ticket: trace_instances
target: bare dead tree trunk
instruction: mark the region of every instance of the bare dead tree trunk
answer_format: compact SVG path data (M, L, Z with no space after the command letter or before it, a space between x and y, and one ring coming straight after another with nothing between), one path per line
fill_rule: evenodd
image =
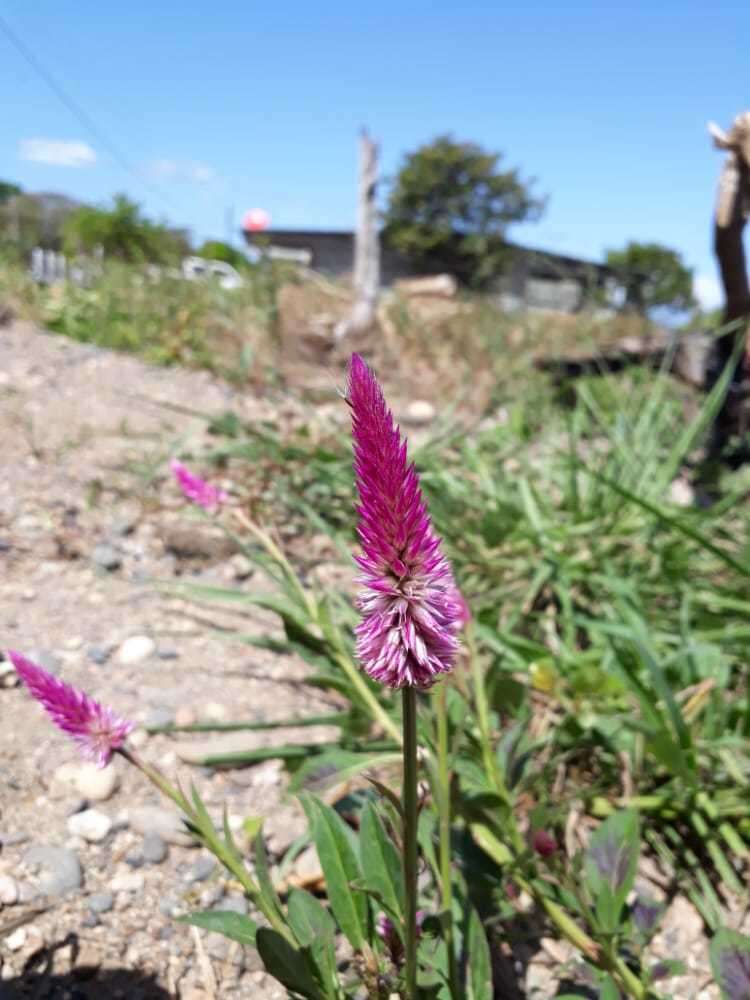
M725 296L724 323L732 323L750 317L750 290L743 241L743 234L750 210L750 111L737 116L728 134L714 124L708 126L716 147L725 151L726 155L719 181L714 219L714 246ZM750 373L750 359L746 347L744 361L741 355L737 360L724 402L713 426L708 450L710 458L717 458L725 449L731 437L743 431L743 375ZM746 337L747 323L740 323L739 327L717 339L714 359L707 376L707 386L713 385L734 355L737 339ZM738 455L736 464L746 459L742 447Z
M377 225L376 194L378 175L378 146L363 129L360 139L359 191L357 230L355 236L353 281L354 302L351 314L337 325L334 334L337 341L352 334L364 333L375 325L377 303L380 280L380 249Z

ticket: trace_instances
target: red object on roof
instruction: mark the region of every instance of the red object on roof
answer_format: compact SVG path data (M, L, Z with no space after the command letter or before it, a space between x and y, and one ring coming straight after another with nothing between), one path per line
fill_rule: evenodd
M270 214L264 210L256 208L248 211L244 216L242 222L242 226L245 231L252 232L257 232L265 230L270 225Z

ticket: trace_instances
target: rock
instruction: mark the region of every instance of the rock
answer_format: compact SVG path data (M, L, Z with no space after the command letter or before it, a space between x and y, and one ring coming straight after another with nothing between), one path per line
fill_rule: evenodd
M170 522L162 527L162 540L166 550L181 558L194 558L212 560L223 560L228 558L236 551L236 545L222 532L209 525L203 525L198 523Z
M76 793L88 802L105 801L111 796L117 787L119 779L115 766L111 764L101 769L92 763L77 764L73 763L65 763L56 768L50 786L50 794L56 798L61 798L72 792Z
M110 544L106 543L100 543L95 546L92 555L92 560L96 566L108 572L112 572L118 569L122 566L122 557L120 552Z
M174 713L169 708L157 706L147 711L143 720L143 725L147 728L167 726L172 724L174 720Z
M94 912L88 911L83 917L81 921L82 926L88 929L94 928L100 924L98 916Z
M5 945L10 951L14 952L20 950L25 945L27 938L27 929L23 927L18 928L5 938Z
M20 679L13 666L9 661L2 661L0 664L0 688L13 688L19 686Z
M151 833L156 834L169 844L180 846L194 846L196 843L192 835L187 831L179 813L157 806L142 806L129 811L129 822L132 829L144 835Z
M42 873L39 879L39 889L44 894L52 896L60 896L80 888L83 878L80 862L75 852L67 848L47 845L34 845L25 854L23 860L26 865L40 868Z
M62 664L60 659L57 655L50 651L44 650L33 650L29 653L28 657L33 663L41 667L46 671L57 676L61 668Z
M159 646L157 653L157 656L162 660L175 660L179 658L179 652L176 648L169 646Z
M230 560L230 564L232 568L233 575L236 580L241 581L245 580L251 577L255 569L254 565L248 557L242 553L236 553Z
M159 834L152 832L148 832L144 837L143 841L142 854L144 861L150 864L159 864L164 861L168 853L168 846Z
M231 895L225 898L216 905L217 910L233 912L242 915L248 914L248 902L244 896Z
M692 486L686 478L679 477L671 482L669 492L669 498L671 502L680 507L688 507L692 506L695 500L695 493Z
M423 426L433 421L436 415L435 407L429 402L425 400L414 400L408 405L403 413L402 418L403 423L415 426Z
M111 645L93 645L87 648L86 654L89 661L98 666L104 665L109 659L115 647Z
M253 740L253 734L238 732L225 733L211 738L205 738L197 740L182 741L175 744L174 749L179 759L186 763L202 765L204 758L222 754L239 752L250 749L257 745Z
M181 727L194 724L196 720L195 712L188 706L180 706L175 713L174 719L175 725Z
M216 867L216 863L213 857L205 855L198 858L194 865L192 866L189 877L189 881L194 882L204 881L212 875Z
M88 908L95 913L99 914L111 911L114 905L114 896L110 893L105 892L101 893L92 894L87 901Z
M110 529L111 535L117 537L126 537L132 534L137 526L139 521L139 515L135 513L121 516L113 520Z
M140 663L153 655L156 649L156 644L150 637L143 635L137 635L128 638L123 642L118 651L118 661L124 665L132 665Z
M123 872L118 874L111 880L110 885L113 892L123 892L134 893L142 891L145 883L144 875L139 872Z
M89 801L105 801L114 793L119 783L119 776L114 765L110 763L105 768L98 768L94 763L86 763L78 766L74 781L78 792Z
M0 874L0 905L5 906L13 905L18 902L19 896L19 888L17 882L9 875Z
M75 836L79 836L88 842L93 843L102 842L112 829L112 821L109 816L95 809L87 809L70 817L67 824L69 832Z

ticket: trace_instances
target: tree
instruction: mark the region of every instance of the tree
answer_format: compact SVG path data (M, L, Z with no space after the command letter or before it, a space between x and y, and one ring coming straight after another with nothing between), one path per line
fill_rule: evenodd
M139 205L123 194L115 195L112 209L89 206L82 206L68 217L63 226L63 245L65 252L73 255L92 251L97 247L101 247L105 255L133 263L148 262L167 264L176 262L190 250L189 241L185 233L147 219L142 213Z
M22 193L11 195L4 202L0 201L0 244L21 258L26 258L34 247L39 246L45 249L58 250L62 249L62 228L67 217L80 207L80 203L64 195L53 193Z
M506 255L505 234L511 224L540 218L545 200L534 197L530 190L532 182L522 180L517 169L500 169L502 154L488 152L475 143L455 141L451 136L441 136L408 155L391 185L384 221L383 239L392 247L430 269L450 270L474 286L480 286L499 273Z
M693 292L693 271L684 264L680 253L658 243L640 243L630 241L623 250L607 250L606 262L626 289L625 307L649 313L658 308L664 308L676 312L684 312L693 308L696 304Z
M11 182L0 181L0 206L10 198L22 193L22 187Z
M221 261L231 265L239 270L248 266L248 259L244 253L227 243L219 240L206 240L199 248L196 252L198 256L212 260Z

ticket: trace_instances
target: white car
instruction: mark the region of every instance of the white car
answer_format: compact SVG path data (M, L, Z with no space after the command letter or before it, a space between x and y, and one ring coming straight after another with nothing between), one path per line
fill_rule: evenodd
M188 280L199 280L209 278L216 279L222 289L233 290L244 286L244 280L237 270L231 265L222 261L205 259L197 256L189 256L182 261L182 276Z

